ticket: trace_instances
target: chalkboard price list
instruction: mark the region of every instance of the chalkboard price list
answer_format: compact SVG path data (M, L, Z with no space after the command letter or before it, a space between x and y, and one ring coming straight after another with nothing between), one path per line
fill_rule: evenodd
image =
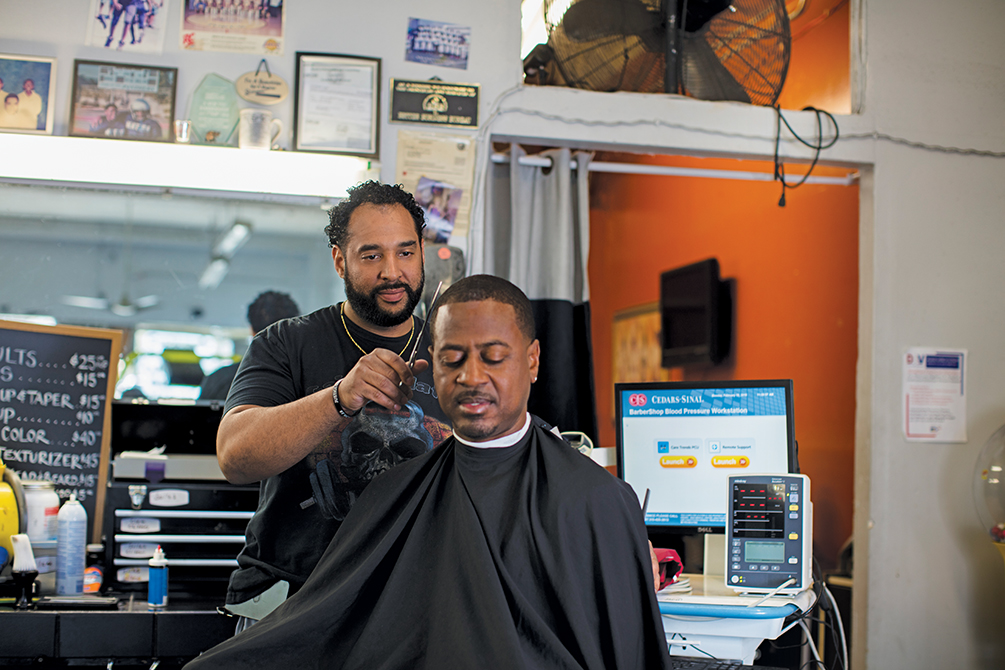
M53 482L60 497L66 499L72 491L86 507L90 519L94 518L94 499L97 492L107 394L115 373L111 366L113 342L106 337L85 336L91 329L53 328L49 330L25 330L0 326L0 454L5 464L25 480L48 480Z

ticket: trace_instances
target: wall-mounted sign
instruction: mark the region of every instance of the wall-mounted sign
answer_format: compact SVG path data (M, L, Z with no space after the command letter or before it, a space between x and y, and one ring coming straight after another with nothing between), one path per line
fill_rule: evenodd
M272 75L265 60L262 58L256 71L243 74L236 81L236 89L241 98L253 103L268 105L276 104L286 99L289 93L289 87L287 82L277 75Z
M448 83L436 80L420 81L391 79L392 100L390 121L394 122L417 123L447 126L478 127L478 108L479 86L475 84Z
M967 441L966 426L966 368L967 350L912 347L905 351L902 358L902 400L903 432L906 440L916 442L962 443Z
M74 494L86 509L91 541L99 541L101 533L111 436L110 406L115 387L122 335L122 331L68 326L45 326L0 320L0 459L24 481L50 480L62 500Z

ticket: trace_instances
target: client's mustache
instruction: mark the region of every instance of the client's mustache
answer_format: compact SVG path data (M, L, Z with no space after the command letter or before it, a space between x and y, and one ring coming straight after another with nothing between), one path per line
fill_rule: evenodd
M494 399L486 395L475 392L468 391L460 395L456 399L457 403L474 402L486 402L493 403Z

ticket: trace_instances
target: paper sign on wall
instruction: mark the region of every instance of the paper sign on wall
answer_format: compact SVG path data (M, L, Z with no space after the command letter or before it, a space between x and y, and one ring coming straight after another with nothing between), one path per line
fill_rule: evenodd
M423 233L429 241L445 241L451 235L468 235L475 157L475 137L465 135L401 130L398 134L396 181L413 194L426 213L427 230Z
M905 438L909 441L926 442L966 442L966 350L954 350L915 347L907 350L903 356L902 414Z

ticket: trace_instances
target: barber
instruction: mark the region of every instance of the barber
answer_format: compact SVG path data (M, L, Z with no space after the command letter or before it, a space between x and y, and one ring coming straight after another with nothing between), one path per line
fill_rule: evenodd
M428 361L419 358L410 369L406 362L424 323L412 315L424 288L422 234L424 214L411 195L398 186L369 181L350 189L348 197L331 210L327 232L336 271L343 281L347 301L271 325L254 338L233 382L218 433L217 454L223 475L235 485L260 481L260 503L246 530L246 542L230 580L226 599L228 611L243 617L239 629L266 615L303 585L357 497L375 475L401 461L429 451L450 436L449 424L435 396Z

